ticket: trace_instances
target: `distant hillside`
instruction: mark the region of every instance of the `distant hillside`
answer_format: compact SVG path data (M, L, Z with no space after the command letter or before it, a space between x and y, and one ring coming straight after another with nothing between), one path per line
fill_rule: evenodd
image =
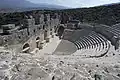
M0 12L3 11L7 10L6 11L17 10L15 11L19 10L23 10L24 12L24 8L26 11L28 8L32 10L33 9L37 8L38 10L38 8L41 9L65 9L65 7L56 5L44 4L37 4L30 2L26 0L1 0L0 3ZM9 9L10 9L11 10L9 10Z
M81 8L73 9L57 10L39 10L39 8L34 8L34 10L32 11L27 11L25 10L30 10L31 8L30 9L28 8L24 9L23 7L23 11L26 11L24 12L20 12L21 10L18 12L15 11L15 13L0 13L0 25L14 23L14 24L19 25L20 21L22 21L24 18L26 14L34 14L39 12L42 13L51 13L49 14L58 13L61 15L61 22L65 23L63 22L66 22L63 20L68 20L69 16L72 19L77 19L81 21L81 22L90 23L96 23L100 24L113 25L117 23L120 23L120 4L118 3L115 4L112 4L99 6L95 7L87 8Z
M70 16L74 19L78 19L82 22L94 23L98 23L102 24L111 25L118 23L120 23L120 3L113 3L115 4L110 4L98 6L89 8L79 8L73 9L61 10L60 12L64 13L65 15Z

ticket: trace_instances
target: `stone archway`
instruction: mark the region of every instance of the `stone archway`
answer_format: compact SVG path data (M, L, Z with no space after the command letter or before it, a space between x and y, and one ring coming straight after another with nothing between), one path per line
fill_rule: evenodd
M58 32L57 31L57 26L54 26L54 33Z
M39 48L40 41L40 37L37 37L36 40L36 48Z
M46 40L47 36L47 30L45 30L44 33L44 40Z
M30 46L27 42L23 47L23 48L22 52L27 53L29 53L30 47Z
M65 26L60 26L58 29L57 34L59 37L59 39L61 39L65 28L63 27Z

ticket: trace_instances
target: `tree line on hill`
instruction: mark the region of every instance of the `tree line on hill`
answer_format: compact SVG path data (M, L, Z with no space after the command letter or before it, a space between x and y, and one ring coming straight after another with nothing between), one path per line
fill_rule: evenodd
M57 13L61 15L61 19L62 23L66 23L67 20L72 19L76 19L81 21L82 22L92 23L105 24L110 26L116 24L116 23L120 23L120 5L119 3L117 4L106 5L94 7L88 8L80 8L72 9L56 10L38 10L30 11L22 12L6 13L0 13L0 25L6 24L10 24L13 23L17 25L19 25L21 21L25 18L25 15L31 14L31 15L39 13L48 13L52 15L52 14Z

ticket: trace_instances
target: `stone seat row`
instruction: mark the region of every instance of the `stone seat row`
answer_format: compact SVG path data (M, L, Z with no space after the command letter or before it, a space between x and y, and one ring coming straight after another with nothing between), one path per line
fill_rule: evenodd
M103 27L106 31L110 32L116 36L119 36L120 34L120 28L118 27Z
M109 44L108 40L101 35L96 33L93 31L88 35L86 36L79 37L78 40L74 41L70 41L72 42L76 45L77 49L81 52L78 53L82 53L86 54L84 53L88 54L89 52L89 55L93 55L91 54L96 55L94 54L98 55L103 54L107 52L109 48Z
M100 24L102 25L97 25L94 27L94 31L95 31L100 34L104 36L106 38L111 42L111 45L113 45L115 49L115 50L119 48L120 32L120 24L118 24L111 26L104 25Z
M77 41L81 36L81 38L86 36L90 34L91 31L83 29L81 30L77 30L72 33L72 35L69 35L71 36L67 39L72 42L73 42Z

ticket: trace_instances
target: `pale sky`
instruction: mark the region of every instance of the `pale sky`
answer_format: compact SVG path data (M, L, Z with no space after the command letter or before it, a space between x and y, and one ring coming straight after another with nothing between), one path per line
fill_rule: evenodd
M54 4L64 6L73 8L82 7L91 7L100 5L113 3L120 2L120 0L27 0L35 3L43 3Z

